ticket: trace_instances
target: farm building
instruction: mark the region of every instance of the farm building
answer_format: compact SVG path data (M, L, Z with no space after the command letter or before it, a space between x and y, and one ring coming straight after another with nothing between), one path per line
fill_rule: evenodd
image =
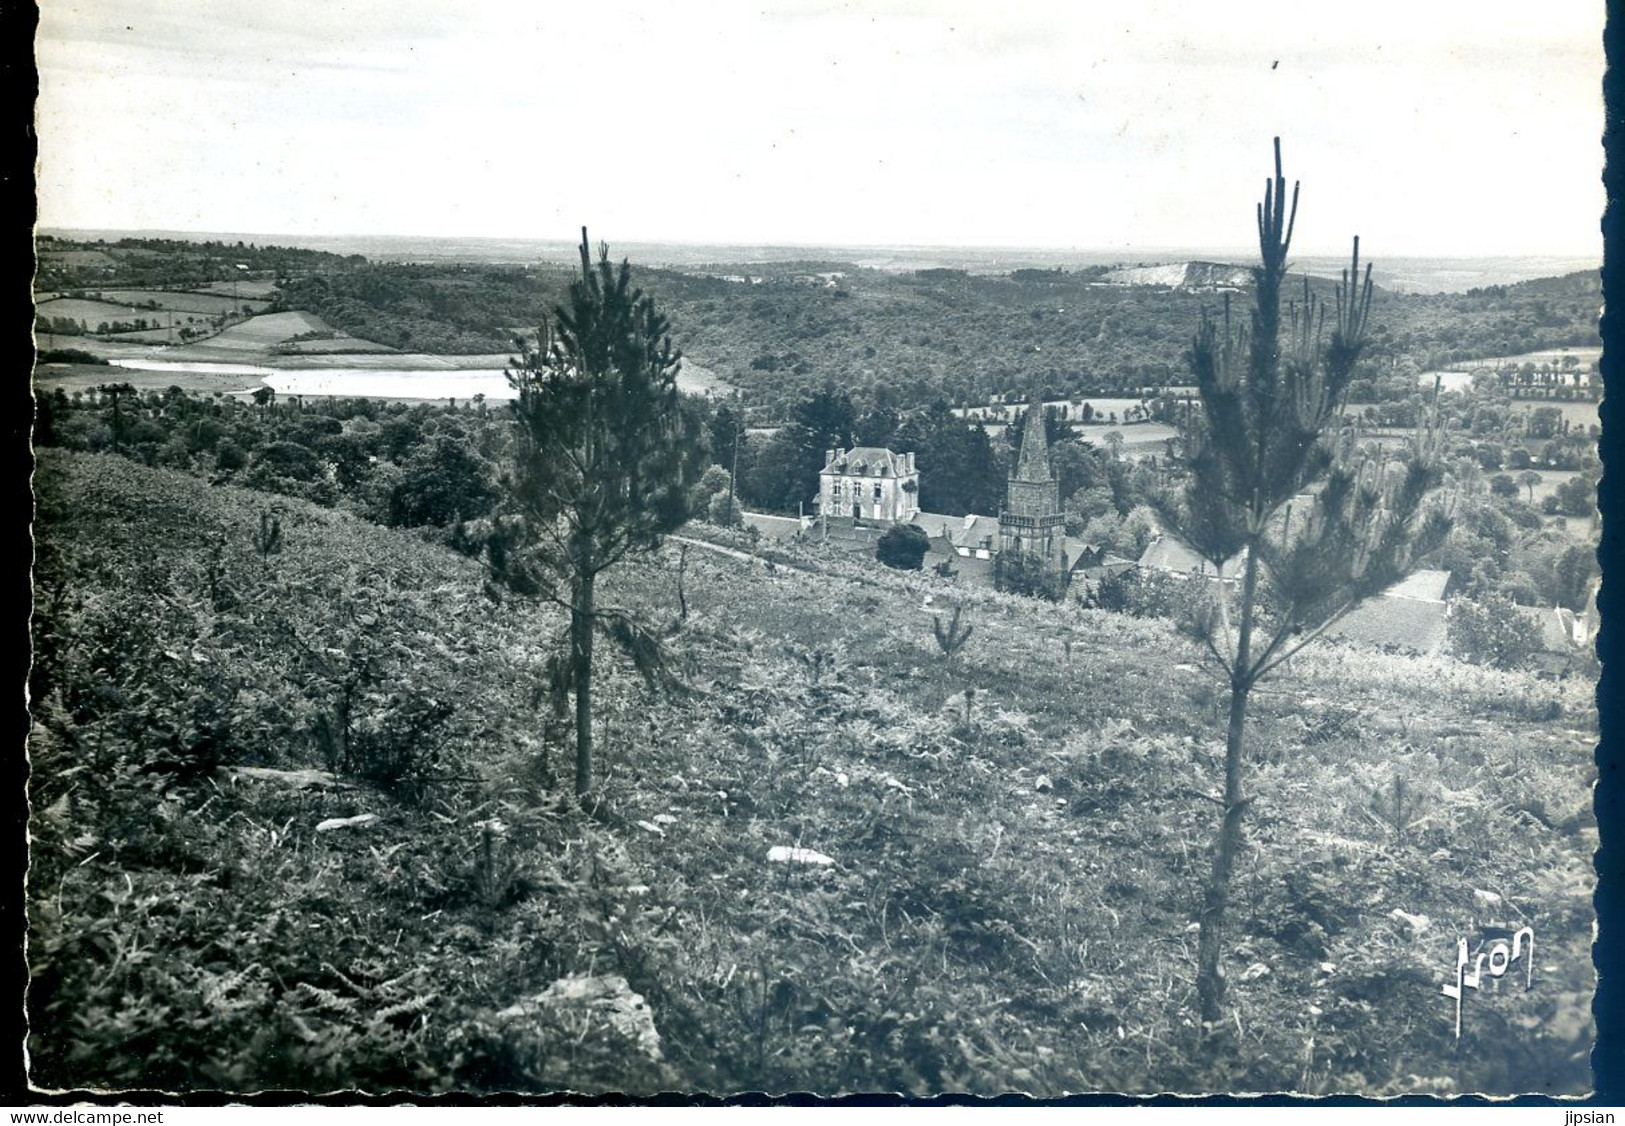
M1539 647L1530 661L1535 672L1551 675L1562 675L1581 667L1595 640L1596 623L1590 612L1578 614L1564 607L1545 608L1516 606L1517 613L1539 632Z

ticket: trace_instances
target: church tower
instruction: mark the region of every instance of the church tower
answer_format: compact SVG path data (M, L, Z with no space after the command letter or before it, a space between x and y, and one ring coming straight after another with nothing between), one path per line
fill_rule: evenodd
M1065 519L1060 505L1059 486L1050 464L1042 401L1036 395L1028 410L1019 456L1008 481L1006 503L1000 515L1000 552L1036 555L1059 578L1063 563L1063 543Z

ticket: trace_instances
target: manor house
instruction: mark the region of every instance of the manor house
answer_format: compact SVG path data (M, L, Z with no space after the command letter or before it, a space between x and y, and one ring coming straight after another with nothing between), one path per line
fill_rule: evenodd
M818 515L868 520L888 525L910 521L919 514L918 500L919 480L912 452L899 454L885 448L859 447L850 450L838 448L826 451L826 464L820 472L819 494L815 501L815 511Z

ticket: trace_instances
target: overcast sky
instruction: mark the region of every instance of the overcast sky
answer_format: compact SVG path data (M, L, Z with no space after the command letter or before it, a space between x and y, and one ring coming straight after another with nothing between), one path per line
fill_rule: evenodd
M40 221L43 226L316 234L416 234L571 239L582 224L612 241L992 245L1102 249L1247 246L1274 133L1283 136L1288 177L1304 181L1297 251L1336 254L1356 232L1372 255L1600 254L1603 0L1365 0L1361 3L987 0L576 0L40 0Z

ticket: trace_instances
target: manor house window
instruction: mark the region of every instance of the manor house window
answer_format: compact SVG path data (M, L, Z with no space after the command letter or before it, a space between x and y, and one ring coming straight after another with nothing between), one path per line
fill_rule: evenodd
M878 481L874 483L873 490L873 494L874 500L878 501L882 500L883 494L883 488L882 483Z

